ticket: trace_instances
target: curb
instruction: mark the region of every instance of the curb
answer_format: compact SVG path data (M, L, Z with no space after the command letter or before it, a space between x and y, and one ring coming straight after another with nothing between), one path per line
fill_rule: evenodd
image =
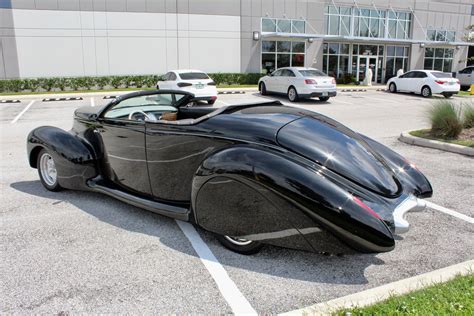
M468 275L474 273L474 260L469 260L464 262L447 267L384 285L360 292L304 308L281 314L286 316L307 315L328 315L342 309L368 306L399 295L422 289L429 286L448 281L459 275Z
M342 89L340 90L338 91L340 92L367 92L367 89Z
M218 94L244 94L247 92L245 91L241 91L243 90L238 91L238 90L236 91L218 91Z
M409 132L402 132L399 137L399 141L412 145L436 149L454 153L470 156L474 156L474 148L472 148L455 144L451 144L433 140L426 139L410 135Z
M81 97L69 97L65 98L46 98L42 100L42 102L46 102L61 101L68 101L83 100L83 98Z
M9 99L5 100L0 100L0 103L20 103L21 101L17 99L13 100Z

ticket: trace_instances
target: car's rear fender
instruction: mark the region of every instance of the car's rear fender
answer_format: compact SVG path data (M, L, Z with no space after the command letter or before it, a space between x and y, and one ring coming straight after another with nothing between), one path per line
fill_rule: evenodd
M372 147L377 154L381 155L396 175L398 180L402 183L403 191L406 193L416 195L414 196L423 198L432 196L433 192L432 186L424 174L420 172L416 166L394 151L382 144L364 135L360 134L370 147Z
M328 170L318 169L317 165L309 166L288 157L284 153L269 149L264 150L246 145L239 145L219 151L205 160L199 169L193 181L192 204L196 222L204 228L215 233L239 237L254 236L272 236L268 233L280 233L284 234L296 229L311 245L315 251L338 251L338 243L334 241L333 235L352 247L364 252L380 252L393 250L394 244L393 235L385 223L353 201L352 196L348 190L325 175ZM261 240L267 243L287 242L286 238Z
M93 150L82 140L75 136L59 128L48 126L45 126L34 129L28 136L27 141L27 150L30 167L37 168L37 159L41 149L47 149L52 156L55 162L58 175L58 182L62 187L72 189L87 189L86 182L89 179L97 175Z

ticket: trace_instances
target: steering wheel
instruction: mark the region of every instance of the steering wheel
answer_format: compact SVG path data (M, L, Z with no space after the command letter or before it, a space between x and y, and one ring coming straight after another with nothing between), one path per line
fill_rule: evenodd
M138 110L130 113L128 117L129 120L142 120L144 121L145 119L150 120L150 116L148 115L144 112L140 110ZM137 116L137 117L134 116L138 114L140 114L142 117Z

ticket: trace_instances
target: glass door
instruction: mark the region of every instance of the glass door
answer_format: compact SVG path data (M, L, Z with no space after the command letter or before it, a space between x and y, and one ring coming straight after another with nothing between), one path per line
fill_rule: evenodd
M372 81L373 83L377 82L377 79L379 75L379 62L377 57L375 56L358 56L358 61L357 66L356 77L357 81L361 82L364 81L366 73L369 68L370 67L372 71Z

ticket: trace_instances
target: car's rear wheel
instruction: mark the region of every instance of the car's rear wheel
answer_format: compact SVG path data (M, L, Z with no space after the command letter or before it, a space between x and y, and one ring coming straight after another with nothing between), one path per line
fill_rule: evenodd
M265 83L261 82L259 86L259 90L261 95L267 95L267 92Z
M393 83L390 83L389 87L389 91L392 93L396 93L397 91L397 89L395 83L391 82Z
M428 86L424 86L423 88L422 86L421 95L426 98L427 98L431 97L432 93L430 87Z
M230 250L242 254L247 255L254 254L258 252L262 249L263 245L257 242L250 240L239 238L223 235L216 235L216 237L221 244Z
M287 94L289 101L294 102L298 101L299 97L298 98L298 94L295 88L294 87L290 87L288 90Z
M42 149L39 154L37 160L37 167L40 179L42 183L45 188L51 191L58 191L62 189L58 182L58 175L56 167L56 163L51 155L46 149Z
M451 98L453 94L454 93L443 93L443 96L446 98Z
M210 105L212 105L217 101L215 99L213 100L209 100L206 102Z
M326 97L319 97L319 100L324 102L329 100L330 97L328 96Z

